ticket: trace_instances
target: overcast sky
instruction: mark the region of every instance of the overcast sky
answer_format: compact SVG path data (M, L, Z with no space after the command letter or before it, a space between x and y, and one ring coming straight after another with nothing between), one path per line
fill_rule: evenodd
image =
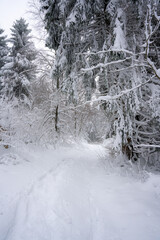
M27 21L25 22L29 23L29 27L32 31L33 41L35 42L36 46L41 48L42 46L44 49L45 42L37 39L41 39L40 34L40 32L37 32L34 27L35 23L35 21L33 21L33 16L27 12L30 10L29 5L29 0L0 0L0 28L1 28L6 31L3 33L9 37L10 37L11 32L10 29L15 21L20 19L22 17ZM41 29L42 34L43 36L43 29Z
M26 13L28 9L28 0L0 0L0 28L4 29L6 34L9 35L10 33L10 29L12 26L14 21L21 18L22 17L28 20L27 14Z

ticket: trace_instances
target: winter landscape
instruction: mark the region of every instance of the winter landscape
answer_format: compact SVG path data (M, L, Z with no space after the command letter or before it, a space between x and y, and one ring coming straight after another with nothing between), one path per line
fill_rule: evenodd
M30 0L28 4L27 10L29 18L25 19L23 15L14 20L8 34L0 24L0 240L160 240L160 5L159 0ZM0 7L5 5L2 0Z

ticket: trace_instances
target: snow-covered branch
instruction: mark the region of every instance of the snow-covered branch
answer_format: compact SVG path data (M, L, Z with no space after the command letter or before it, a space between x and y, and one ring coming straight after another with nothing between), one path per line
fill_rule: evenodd
M112 52L117 53L121 53L128 54L134 56L141 54L144 54L145 52L137 54L134 54L133 52L126 49L117 49L111 48L107 50L105 50L94 52L87 52L77 53L77 55L82 55L80 54L88 56L92 55L96 55L110 53L114 53Z
M160 148L160 145L148 144L139 144L141 145L137 145L134 147L139 147L152 148Z
M157 78L160 79L160 69L157 69L155 65L151 59L149 58L150 48L150 44L152 43L151 39L157 31L159 29L160 25L160 16L158 16L155 6L154 5L154 9L151 8L151 4L148 4L147 7L147 14L145 24L145 30L146 42L144 46L145 46L145 53L147 62L149 66L150 66L154 73ZM153 30L152 21L152 10L153 10L155 18L156 18L157 22Z
M108 66L116 64L123 63L126 61L131 60L131 57L127 57L127 58L120 60L122 59L114 61L113 61L106 63L100 63L95 66L93 66L88 68L84 68L80 69L84 72L89 71L91 71L98 68L106 68Z
M96 101L100 101L103 100L104 101L115 100L123 96L124 95L126 95L131 92L137 89L138 88L139 88L146 84L150 82L150 80L146 81L145 83L141 83L136 86L132 88L121 91L119 94L112 96L106 95L108 96L101 96L97 99L96 100Z

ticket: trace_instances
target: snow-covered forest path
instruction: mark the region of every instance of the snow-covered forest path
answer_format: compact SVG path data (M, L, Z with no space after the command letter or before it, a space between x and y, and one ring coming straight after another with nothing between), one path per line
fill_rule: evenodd
M149 178L144 181L139 180L126 168L119 165L113 167L111 157L106 155L106 159L104 162L104 157L106 153L104 147L97 145L82 144L71 148L61 148L57 150L53 150L34 152L24 152L24 156L19 155L8 155L9 163L6 156L1 158L0 173L0 240L160 240L160 176L151 174Z

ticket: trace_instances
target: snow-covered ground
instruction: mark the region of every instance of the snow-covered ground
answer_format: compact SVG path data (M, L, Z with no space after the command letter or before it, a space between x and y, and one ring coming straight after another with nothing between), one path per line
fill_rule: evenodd
M11 150L1 150L0 163L0 240L160 240L160 175L148 174L143 173L141 178L137 170L132 171L130 166L125 167L119 160L114 161L114 157L107 153L105 147L98 145L84 144L74 145L67 147L63 147L53 150L23 149L20 153L15 153Z

